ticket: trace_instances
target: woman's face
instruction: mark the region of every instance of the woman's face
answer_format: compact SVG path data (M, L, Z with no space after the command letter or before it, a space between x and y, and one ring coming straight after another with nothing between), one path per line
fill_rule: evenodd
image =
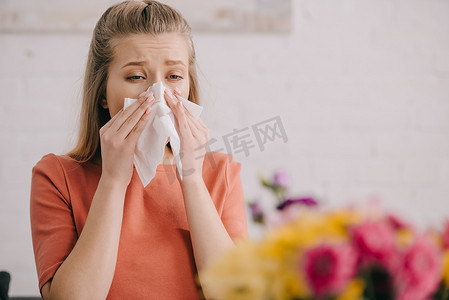
M186 38L180 34L176 33L168 33L155 36L148 34L137 34L117 40L114 49L114 57L109 67L106 91L106 103L102 103L104 107L109 109L111 118L123 108L124 98L136 98L150 86L157 82L162 81L165 87L172 91L177 87L181 90L182 97L187 99L189 94L189 52Z

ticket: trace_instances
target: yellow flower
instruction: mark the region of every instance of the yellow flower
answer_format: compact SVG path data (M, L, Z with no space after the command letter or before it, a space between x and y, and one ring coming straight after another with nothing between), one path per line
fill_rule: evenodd
M446 250L443 255L443 281L447 288L448 286L449 288L449 250Z
M406 248L411 245L415 238L415 237L414 233L411 230L404 228L400 229L399 228L396 232L396 239L397 245L401 248Z
M293 258L289 256L268 256L263 244L247 241L237 245L239 247L228 252L201 272L199 276L205 295L214 299L231 300L241 300L264 299L282 300L309 295L308 287L296 272L296 263L292 264Z
M358 300L363 299L363 298L362 294L365 287L364 281L360 279L355 279L351 281L350 281L343 291L336 299L337 300Z
M200 272L199 276L202 287L206 296L218 299L234 299L238 300L263 299L265 292L265 275L263 271L264 266L264 262L260 261L257 254L257 246L247 241L239 244L238 248L232 250L228 252L218 260L214 262L206 269Z
M351 226L355 225L363 221L361 214L353 210L340 210L334 212L329 215L329 219L331 219L334 223L338 224L345 229L346 229Z

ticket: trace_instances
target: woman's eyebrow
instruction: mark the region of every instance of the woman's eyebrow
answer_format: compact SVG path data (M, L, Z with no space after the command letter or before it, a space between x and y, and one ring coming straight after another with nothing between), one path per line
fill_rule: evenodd
M145 64L145 61L132 61L127 63L121 67L122 69L128 66L141 66Z
M185 63L181 60L166 60L165 63L167 65L182 65L182 66L186 67Z
M121 67L122 69L129 66L142 66L147 62L143 61L132 61L127 63ZM181 65L185 67L186 67L185 63L181 60L166 60L165 63L167 65L171 65L169 66L176 65Z

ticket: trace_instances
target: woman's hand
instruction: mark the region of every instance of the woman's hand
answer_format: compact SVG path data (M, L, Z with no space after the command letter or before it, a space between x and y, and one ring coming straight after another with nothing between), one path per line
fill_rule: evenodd
M181 141L180 150L180 158L182 163L183 173L183 181L202 179L202 167L206 150L207 143L209 142L209 130L200 118L194 118L183 105L171 92L166 89L165 92L165 98L169 106L172 110L177 121ZM181 96L180 91L176 89L174 90L175 95Z
M100 129L101 154L102 158L102 177L115 183L128 186L132 176L133 170L133 159L137 141L143 130L149 118L151 111L151 106L155 100L152 92L145 92L140 95L138 100L125 109L120 110L113 118Z

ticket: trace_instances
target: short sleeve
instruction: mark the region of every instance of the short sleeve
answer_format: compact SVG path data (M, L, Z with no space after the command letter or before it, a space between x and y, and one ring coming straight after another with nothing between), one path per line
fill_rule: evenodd
M32 237L36 266L39 283L39 289L53 277L59 267L70 253L76 243L77 235L72 212L66 180L65 172L58 158L54 155L50 154L42 158L35 166L32 171L30 202L30 217Z
M245 208L244 194L240 176L241 164L235 161L231 157L226 167L226 182L227 188L226 197L221 218L228 233L234 241L241 238L245 238L248 236L247 223Z

